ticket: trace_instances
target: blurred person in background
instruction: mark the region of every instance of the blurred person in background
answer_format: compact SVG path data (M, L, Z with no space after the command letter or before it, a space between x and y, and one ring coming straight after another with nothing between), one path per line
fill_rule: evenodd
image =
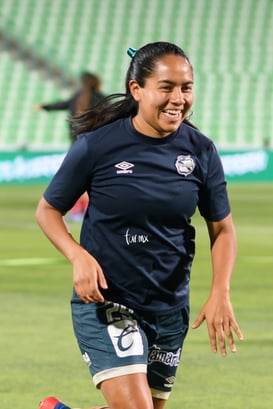
M110 409L163 409L171 393L189 325L189 289L190 273L195 252L195 230L191 223L191 219L197 208L206 222L211 246L212 282L208 297L192 325L193 330L206 321L212 352L226 356L228 345L232 353L236 351L234 336L241 340L243 336L236 321L230 298L230 282L237 252L236 238L221 160L213 142L204 135L188 120L194 100L193 83L193 68L187 56L179 46L167 42L149 43L137 50L129 48L128 53L132 58L126 77L126 93L108 96L109 105L99 105L72 119L72 127L75 135L79 135L39 202L36 213L37 221L44 233L55 246L72 264L74 289L71 304L74 330L80 350L93 378L94 383L102 392ZM91 198L83 222L79 244L74 239L64 223L63 216L86 190Z
M61 111L65 110L69 112L68 120L69 128L69 135L71 144L75 143L76 137L72 131L70 120L74 115L82 113L87 109L91 107L95 107L104 97L102 90L102 86L100 78L95 74L88 72L82 72L80 77L81 87L67 99L62 100L51 103L42 103L35 104L34 109L37 111ZM81 222L84 214L88 205L88 196L85 192L71 210L68 216L71 221Z
M96 75L92 73L87 72L83 72L80 77L81 87L74 92L69 98L62 100L57 101L50 103L38 103L34 105L34 109L38 111L42 110L50 112L51 111L62 111L64 110L69 112L68 122L69 126L69 135L71 144L75 142L76 138L73 134L71 125L70 124L70 120L74 115L82 112L91 107L94 107L100 101L105 97L102 93L102 86L100 78Z

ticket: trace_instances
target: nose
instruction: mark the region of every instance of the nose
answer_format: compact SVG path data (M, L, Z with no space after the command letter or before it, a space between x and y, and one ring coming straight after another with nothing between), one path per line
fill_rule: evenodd
M183 92L181 88L179 87L175 87L173 90L171 97L171 101L177 104L180 104L185 102L185 97Z

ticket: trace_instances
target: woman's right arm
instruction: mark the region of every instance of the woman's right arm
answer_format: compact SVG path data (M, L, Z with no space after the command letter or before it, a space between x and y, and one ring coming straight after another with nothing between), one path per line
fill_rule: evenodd
M64 220L63 215L60 211L53 207L42 197L38 204L36 212L36 220L42 231L58 250L70 261L73 266L73 279L75 290L78 295L85 303L94 302L103 302L104 298L100 291L100 288L107 289L107 284L102 270L96 259L89 254L80 244L76 242L70 233Z

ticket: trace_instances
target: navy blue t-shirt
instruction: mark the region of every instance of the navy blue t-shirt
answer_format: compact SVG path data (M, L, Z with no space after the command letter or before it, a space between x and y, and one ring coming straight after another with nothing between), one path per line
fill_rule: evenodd
M83 192L87 191L90 197L90 203L83 222L80 240L81 245L97 259L105 274L109 289L102 292L107 300L117 302L136 309L160 312L178 309L188 304L190 271L195 250L194 240L196 232L190 222L197 206L202 216L209 221L218 221L229 215L230 209L222 165L214 144L197 130L185 124L181 125L177 131L164 138L152 138L141 134L135 130L129 118L116 121L97 130L83 135L74 143L44 194L46 200L54 207L63 212L68 211Z

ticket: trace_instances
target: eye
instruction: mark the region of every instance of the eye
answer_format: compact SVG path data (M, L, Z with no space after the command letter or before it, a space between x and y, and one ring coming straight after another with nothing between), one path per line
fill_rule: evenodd
M193 85L191 84L187 84L183 86L182 85L182 89L181 87L182 92L192 92L193 89Z
M168 92L172 90L172 87L169 85L163 85L165 86L161 86L161 89Z

